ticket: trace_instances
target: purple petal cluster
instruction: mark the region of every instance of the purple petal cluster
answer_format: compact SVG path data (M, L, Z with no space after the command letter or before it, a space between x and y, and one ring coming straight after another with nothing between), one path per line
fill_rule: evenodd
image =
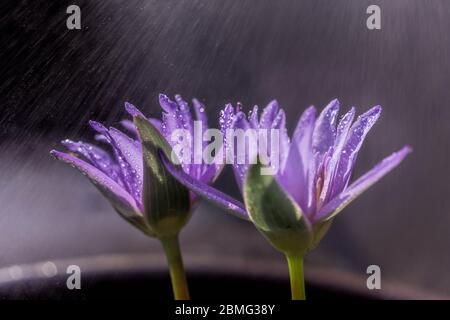
M145 209L143 203L143 158L142 147L139 135L132 121L124 119L121 123L129 135L113 127L108 128L100 123L93 121L88 122L96 132L96 140L104 143L104 148L81 141L77 142L67 139L61 142L69 151L68 153L52 150L51 154L57 158L71 165L79 170L90 179L109 200L120 214L131 219L142 217ZM133 117L139 116L145 118L155 126L167 140L168 144L173 144L170 138L173 131L177 129L189 129L192 133L194 120L201 121L203 130L208 128L207 118L205 112L205 108L197 99L193 100L194 117L189 106L178 94L173 101L161 93L159 97L159 102L163 110L162 120L147 118L132 104L125 103L125 109ZM219 174L222 167L215 164L192 164L182 165L185 174L205 184L211 183Z
M279 129L280 169L276 175L276 180L290 197L295 201L311 224L330 219L364 191L398 165L411 150L409 146L405 146L380 162L365 174L352 183L350 181L357 157L367 134L379 118L381 111L381 106L375 106L355 119L355 108L352 108L338 119L339 105L338 100L332 100L319 115L313 105L305 110L299 120L291 139L287 135L285 114L276 101L269 102L259 117L257 105L246 116L239 105L235 108L229 104L222 110L220 121L223 133L228 129ZM231 198L220 191L188 177L165 159L166 168L182 183L195 192L238 214L244 218L248 217L243 204ZM241 164L235 163L233 167L237 183L242 191L243 182L249 167L248 163ZM227 140L223 142L227 147Z

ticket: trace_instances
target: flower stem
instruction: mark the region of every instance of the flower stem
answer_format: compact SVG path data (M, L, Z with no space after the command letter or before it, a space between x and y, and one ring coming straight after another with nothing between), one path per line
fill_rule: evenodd
M160 238L162 244L167 258L170 274L174 296L175 300L190 300L189 292L184 269L180 248L178 238L178 234L174 235Z
M303 256L291 255L286 255L288 263L290 279L291 288L292 300L306 300L305 291L304 277L303 260Z

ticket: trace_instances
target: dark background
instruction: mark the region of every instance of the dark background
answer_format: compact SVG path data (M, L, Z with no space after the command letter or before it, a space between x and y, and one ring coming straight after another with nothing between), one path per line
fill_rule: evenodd
M450 1L401 0L381 1L340 0L274 1L157 1L147 0L33 1L1 0L0 7L0 267L5 267L0 274L8 277L11 265L70 257L86 257L102 254L161 252L158 243L145 237L121 220L94 188L78 172L51 159L48 153L64 137L92 139L86 122L92 118L114 126L124 116L123 103L128 100L151 116L159 117L158 93L181 94L188 99L196 96L207 105L211 125L217 126L218 113L224 103L241 101L249 109L254 103L262 106L274 98L286 109L290 132L303 109L313 104L320 109L336 96L341 101L342 112L354 105L360 113L377 104L383 105L382 117L369 135L360 154L355 176L359 176L384 157L408 143L415 150L400 166L345 210L316 251L307 256L306 277L319 269L364 277L367 265L380 265L384 283L407 290L450 295L450 225L449 108ZM266 272L285 272L283 257L274 251L251 225L227 216L214 207L202 203L182 236L188 269L196 266L226 268L227 262L244 273L267 265ZM69 31L66 27L66 7L71 4L80 5L82 14L82 30ZM366 29L366 7L377 3L382 9L382 29L373 31ZM232 174L227 170L216 185L236 196ZM153 263L165 263L159 256Z

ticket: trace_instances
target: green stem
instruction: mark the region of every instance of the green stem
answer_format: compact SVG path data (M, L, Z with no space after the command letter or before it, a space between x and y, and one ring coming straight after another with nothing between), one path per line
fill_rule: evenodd
M303 261L303 257L294 255L286 255L288 263L290 279L291 288L292 300L306 300L305 291L304 276Z
M178 234L174 235L160 238L162 244L167 258L170 274L174 296L175 300L189 300L189 292L184 269L178 238Z

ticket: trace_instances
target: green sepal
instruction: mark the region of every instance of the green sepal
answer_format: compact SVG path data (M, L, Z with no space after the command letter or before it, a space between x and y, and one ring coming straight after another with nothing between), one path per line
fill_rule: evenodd
M309 251L317 247L317 246L328 231L331 226L333 219L328 220L320 221L313 224L313 237L311 245L308 251Z
M133 119L142 143L143 162L144 166L143 195L144 217L151 233L158 237L162 237L177 234L190 218L190 198L188 189L175 180L165 168L160 157L160 152L164 152L168 159L171 159L171 148L158 129L153 126L147 119L138 116Z
M303 214L301 209L297 204L279 185L274 176L261 174L262 165L258 163L250 166L244 182L244 198L247 210L252 221L258 229L269 241L274 247L285 254L296 255L304 255L312 245L313 235L313 230L308 220Z

